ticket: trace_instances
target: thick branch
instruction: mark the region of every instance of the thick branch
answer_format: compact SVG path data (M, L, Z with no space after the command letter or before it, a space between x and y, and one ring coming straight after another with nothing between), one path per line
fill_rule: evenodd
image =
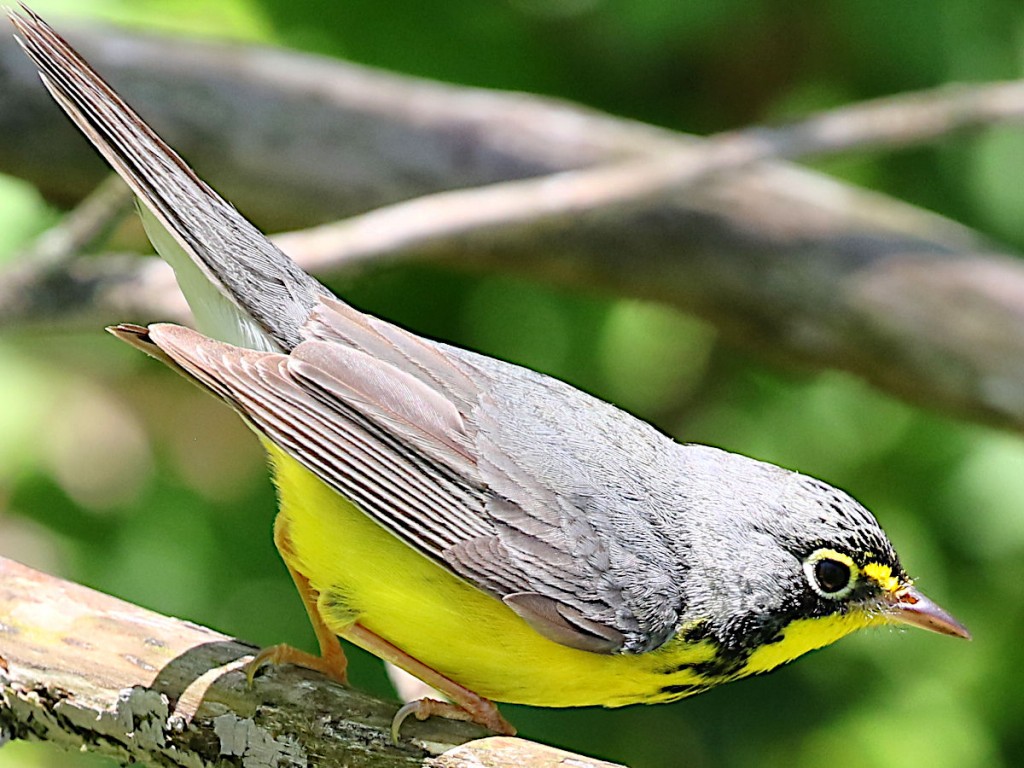
M1024 428L1024 288L1024 271L1017 260L964 227L907 205L780 164L766 165L689 189L654 188L637 171L649 157L689 158L699 166L705 149L685 137L540 99L432 84L296 54L92 32L70 36L205 175L265 225L293 226L432 192L613 163L620 165L471 192L451 192L366 215L291 243L304 263L427 257L663 301L708 318L733 342L798 363L848 369L909 400L995 423ZM929 95L918 103L897 102L882 130L856 113L839 123L823 120L814 135L857 146L853 129L900 144L1019 112L1019 85ZM27 297L63 292L62 313L83 309L66 298L77 294L93 302L89 322L180 316L125 275L110 283L104 264L77 263L86 293L63 275L49 275L43 291L19 291L20 308L31 309ZM63 118L38 103L46 98L21 60L14 64L0 42L0 61L18 70L1 96L15 106L0 119L49 129ZM64 144L44 137L41 149L11 140L0 148L35 159L33 178L77 178L64 172ZM167 280L147 265L144 285ZM20 317L0 298L9 324ZM641 161L624 174L626 160Z
M211 630L155 613L0 558L0 745L14 738L48 741L68 749L84 749L122 761L157 766L243 765L249 768L296 766L403 768L426 766L436 768L554 768L567 762L585 768L616 768L610 764L519 739L495 738L462 744L480 732L475 726L438 719L403 724L403 746L390 744L389 729L395 706L334 684L319 676L294 667L272 668L247 689L243 668L256 649Z

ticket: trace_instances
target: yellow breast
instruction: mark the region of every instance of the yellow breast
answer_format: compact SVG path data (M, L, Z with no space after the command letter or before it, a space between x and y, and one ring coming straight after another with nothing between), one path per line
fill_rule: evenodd
M723 679L708 679L699 664L715 660L716 648L711 642L689 643L678 637L653 652L637 655L601 655L569 648L542 637L502 602L477 589L413 549L373 521L284 452L264 439L272 462L280 499L280 514L285 516L294 553L282 553L321 596L319 604L325 623L341 636L354 620L417 659L473 691L495 701L557 707L600 705L614 707L637 703L675 700L734 677L763 672L828 643L872 621L864 615L792 623L782 640L754 651L744 669Z

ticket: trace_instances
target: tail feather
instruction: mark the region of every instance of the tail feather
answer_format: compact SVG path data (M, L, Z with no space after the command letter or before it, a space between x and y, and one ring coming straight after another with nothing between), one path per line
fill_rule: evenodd
M289 350L301 341L301 327L322 296L331 296L329 290L303 271L192 171L189 167L44 20L22 4L24 15L8 12L21 37L19 42L38 68L43 81L53 97L137 195L146 231L161 256L170 263L202 330L209 335L237 345L270 350Z

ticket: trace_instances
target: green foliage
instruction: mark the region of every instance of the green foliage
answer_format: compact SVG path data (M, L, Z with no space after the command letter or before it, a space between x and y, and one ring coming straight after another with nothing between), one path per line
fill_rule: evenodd
M1020 765L1024 757L1022 678L1024 615L1024 441L902 405L841 374L783 374L720 345L705 325L660 307L562 293L500 276L472 278L422 266L381 270L335 288L354 303L413 328L553 373L645 416L681 439L711 443L820 476L852 492L878 514L924 590L966 622L977 638L970 645L919 632L865 632L768 677L734 684L674 705L613 711L506 710L526 736L641 767L708 766ZM827 3L671 0L451 0L445 3L308 0L36 2L40 12L87 15L196 34L208 33L293 46L455 82L554 94L688 132L725 129L897 91L962 80L1021 76L1024 5L1006 0L937 3L843 0ZM139 603L262 643L314 645L306 618L270 540L274 501L256 442L225 408L97 330L87 338L11 335L0 346L0 552ZM890 157L842 160L825 167L900 198L928 206L1021 247L1021 131L1014 129ZM0 263L55 218L29 189L0 179ZM0 767L96 765L97 761L21 745L0 750ZM356 653L354 681L381 694L388 688L376 662Z

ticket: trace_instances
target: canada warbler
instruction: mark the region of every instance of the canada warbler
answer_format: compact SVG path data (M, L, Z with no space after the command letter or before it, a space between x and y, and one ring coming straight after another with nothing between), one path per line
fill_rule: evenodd
M871 514L851 497L819 480L714 448L676 443L644 422L551 377L410 333L346 305L298 267L200 179L44 21L28 10L10 15L51 94L139 197L141 217L156 248L171 265L201 327L217 340L177 325L118 325L111 332L193 379L236 409L267 446L280 499L274 539L312 619L322 654L318 658L283 645L263 651L253 663L293 661L347 680L339 635L417 676L453 702L414 702L399 715L467 717L499 732L514 732L490 700L556 707L672 701L741 677L763 673L862 627L897 622L967 638L967 629L913 587L886 535Z

